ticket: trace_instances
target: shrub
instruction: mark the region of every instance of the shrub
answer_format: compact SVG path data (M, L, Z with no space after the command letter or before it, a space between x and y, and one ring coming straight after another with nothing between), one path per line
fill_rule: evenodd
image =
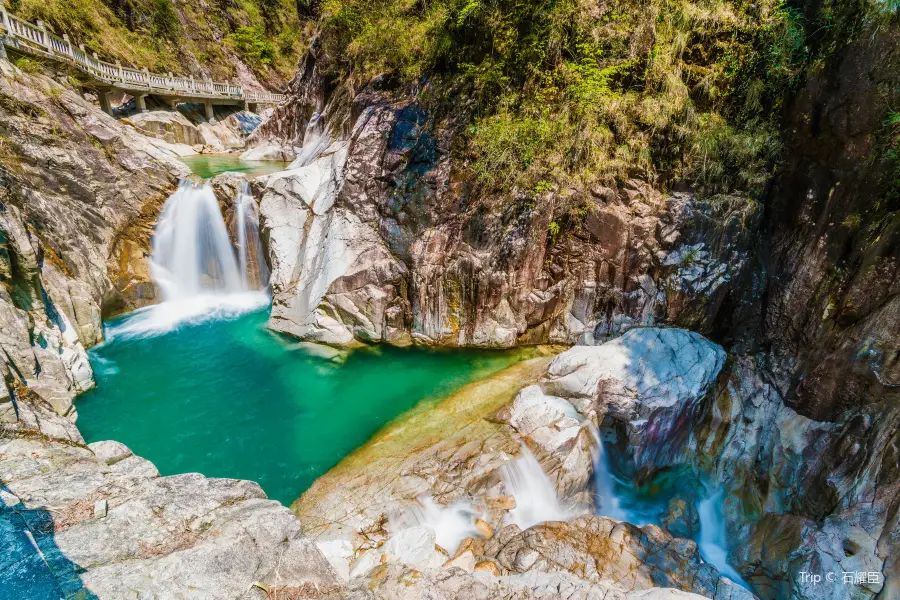
M234 49L248 62L252 64L263 65L270 65L275 57L275 50L274 46L270 40L266 38L264 33L261 28L244 26L228 36L227 39Z

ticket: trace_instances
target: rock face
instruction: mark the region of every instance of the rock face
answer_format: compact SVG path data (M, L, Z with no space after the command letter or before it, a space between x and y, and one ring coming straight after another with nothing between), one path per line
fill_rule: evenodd
M132 115L127 119L139 131L148 136L164 140L170 144L182 144L190 146L202 145L205 141L199 129L185 117L177 111L152 111Z
M117 260L117 236L149 206L162 200L186 167L149 143L147 138L107 116L74 91L43 75L28 75L0 59L0 121L2 125L0 184L0 319L5 357L0 367L4 381L0 413L3 422L24 420L32 423L43 420L39 411L16 407L18 398L32 395L40 398L40 404L75 419L72 401L76 394L94 385L84 348L102 340L101 314L121 298L116 286L128 287L127 275L114 283L108 275L108 267Z
M735 564L764 598L795 598L807 600L838 597L860 599L893 597L891 561L895 561L900 535L897 524L899 483L896 456L900 415L896 407L883 406L875 419L863 412L849 413L836 422L817 421L804 417L784 403L784 392L790 384L769 378L763 357L737 359L705 406L693 439L685 447L669 446L669 453L660 453L661 462L704 464L729 492L725 513ZM838 580L814 586L799 584L801 572L838 573ZM865 583L846 585L843 581L844 572L867 573Z
M337 274L318 295L319 304L293 301L293 290L309 288L318 276L314 269L274 267L275 279L288 283L275 293L276 304L286 307L271 320L273 329L334 344L354 340L505 348L524 343L593 343L637 325L675 323L707 332L730 291L730 283L744 271L747 250L758 222L758 205L744 196L725 196L702 202L688 194L664 196L645 183L630 180L621 190L602 189L582 200L581 216L562 236L547 237L555 203L549 192L539 208L526 199L474 198L465 182L456 181L449 154L454 134L437 126L417 104L371 86L351 100L343 87L326 96L315 68L315 53L311 51L291 87L293 95L250 140L257 146L244 157L281 156L289 145L298 158L296 178L319 178L309 172L328 173L330 197L317 208L321 216L336 213L329 239L361 238L368 251L357 259L353 273ZM263 217L281 222L305 222L306 202L300 197L263 208ZM340 163L315 161L317 150L329 145L322 140L341 144ZM297 242L274 232L273 246ZM329 322L310 328L324 313ZM335 153L332 145L321 157Z
M60 423L66 434L61 442L52 428L42 428L42 436L24 436L24 429L14 436L0 438L0 537L4 550L0 560L5 592L19 598L88 597L102 599L122 599L138 590L143 597L266 598L272 593L299 594L305 598L341 598L340 585L324 557L301 533L300 525L287 508L268 499L257 484L245 481L206 478L196 473L161 478L153 465L118 442L99 442L86 447L65 419L51 414L47 420Z
M124 122L129 123L146 136L165 142L162 148L174 152L179 155L195 154L200 150L204 152L222 152L243 148L247 137L262 120L258 115L244 111L233 112L223 118L210 122L196 110L191 110L189 104L174 110L155 110L130 115Z
M712 565L702 562L696 543L690 540L674 538L652 524L643 528L605 517L585 516L568 523L546 523L515 534L494 547L500 548L496 555L497 561L507 572L569 572L595 584L612 580L620 590L631 591L649 590L654 587L674 588L693 592L708 598L754 598L752 594L722 578ZM489 541L486 550L493 546Z
M703 596L672 589L654 588L638 592L626 593L609 582L593 583L567 573L548 573L530 572L525 574L496 577L481 577L468 574L459 569L421 571L400 565L382 565L367 576L353 582L348 598L355 600L417 600L421 598L431 598L437 600L450 600L466 598L478 598L486 600L504 600L516 598L532 598L536 600L700 600Z

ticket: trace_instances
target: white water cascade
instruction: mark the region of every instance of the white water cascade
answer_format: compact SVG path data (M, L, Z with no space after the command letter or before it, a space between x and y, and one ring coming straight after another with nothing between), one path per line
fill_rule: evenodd
M269 272L264 257L262 243L259 233L259 218L257 205L252 196L248 182L243 182L235 200L235 220L238 242L238 257L243 289L265 288L268 282Z
M616 496L614 487L615 483L609 465L603 442L597 433L597 449L594 463L595 477L595 489L599 505L597 514L632 523L641 526L637 519L622 507L620 498Z
M725 524L722 509L724 501L724 493L721 489L708 496L698 504L698 509L700 524L700 539L698 544L702 557L716 568L723 575L746 588L751 589L738 573L727 561L727 545Z
M516 524L523 530L539 523L550 521L566 521L575 516L561 505L554 486L534 456L526 447L522 445L522 453L520 457L505 464L501 472L507 491L515 498L516 506L509 514L509 522Z
M236 257L215 193L209 183L197 185L183 180L178 188L167 200L160 214L152 242L151 275L163 298L162 303L137 310L123 323L110 328L107 337L146 337L171 331L184 323L234 316L263 306L269 301L265 290L249 290L244 261ZM246 243L249 239L246 226L243 235Z
M416 505L411 506L396 514L389 516L389 530L394 533L412 527L425 527L435 533L435 543L452 555L465 537L479 537L482 533L475 527L475 521L479 516L473 509L469 502L461 501L445 506L440 506L430 497L420 497Z
M153 277L166 301L177 301L203 294L231 294L243 291L242 279L215 194L209 182L198 187L183 181L177 190L165 203L154 235L151 265Z

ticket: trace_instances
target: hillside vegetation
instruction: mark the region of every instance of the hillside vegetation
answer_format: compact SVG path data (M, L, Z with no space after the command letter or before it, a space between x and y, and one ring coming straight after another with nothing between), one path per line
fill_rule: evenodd
M793 6L779 0L376 0L325 0L321 6L321 42L324 70L337 81L348 81L357 87L385 73L413 90L440 115L466 123L466 134L456 151L483 186L509 189L513 181L518 191L538 195L548 190L587 189L600 183L611 185L635 175L664 187L682 182L708 194L740 189L758 193L779 158L781 133L778 125L785 98L838 47L866 28L897 25L897 4L880 0L828 1L811 6Z
M7 6L12 13L29 21L42 20L57 34L67 33L76 44L83 43L87 49L107 60L119 60L124 65L148 68L152 71L211 76L214 80L230 80L238 76L234 58L248 66L261 82L277 87L293 75L298 57L308 42L303 33L311 27L302 24L293 0L6 0Z

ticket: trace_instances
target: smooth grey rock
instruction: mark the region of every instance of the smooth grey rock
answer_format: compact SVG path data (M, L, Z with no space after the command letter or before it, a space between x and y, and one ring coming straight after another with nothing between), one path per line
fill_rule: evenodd
M97 458L108 465L112 465L125 459L133 455L132 451L126 446L120 442L109 440L88 444L88 448L92 450Z
M231 599L245 596L255 581L271 590L315 589L321 598L339 598L340 585L330 565L312 543L303 537L299 523L286 507L267 499L257 484L239 480L209 479L195 473L162 478L149 462L134 455L109 465L88 448L37 439L20 438L0 441L0 477L4 483L4 503L23 513L63 595L92 594L101 599L118 600L138 592L142 597ZM44 564L21 533L25 524L12 513L0 510L0 534L12 544L0 561L5 578L40 572Z

